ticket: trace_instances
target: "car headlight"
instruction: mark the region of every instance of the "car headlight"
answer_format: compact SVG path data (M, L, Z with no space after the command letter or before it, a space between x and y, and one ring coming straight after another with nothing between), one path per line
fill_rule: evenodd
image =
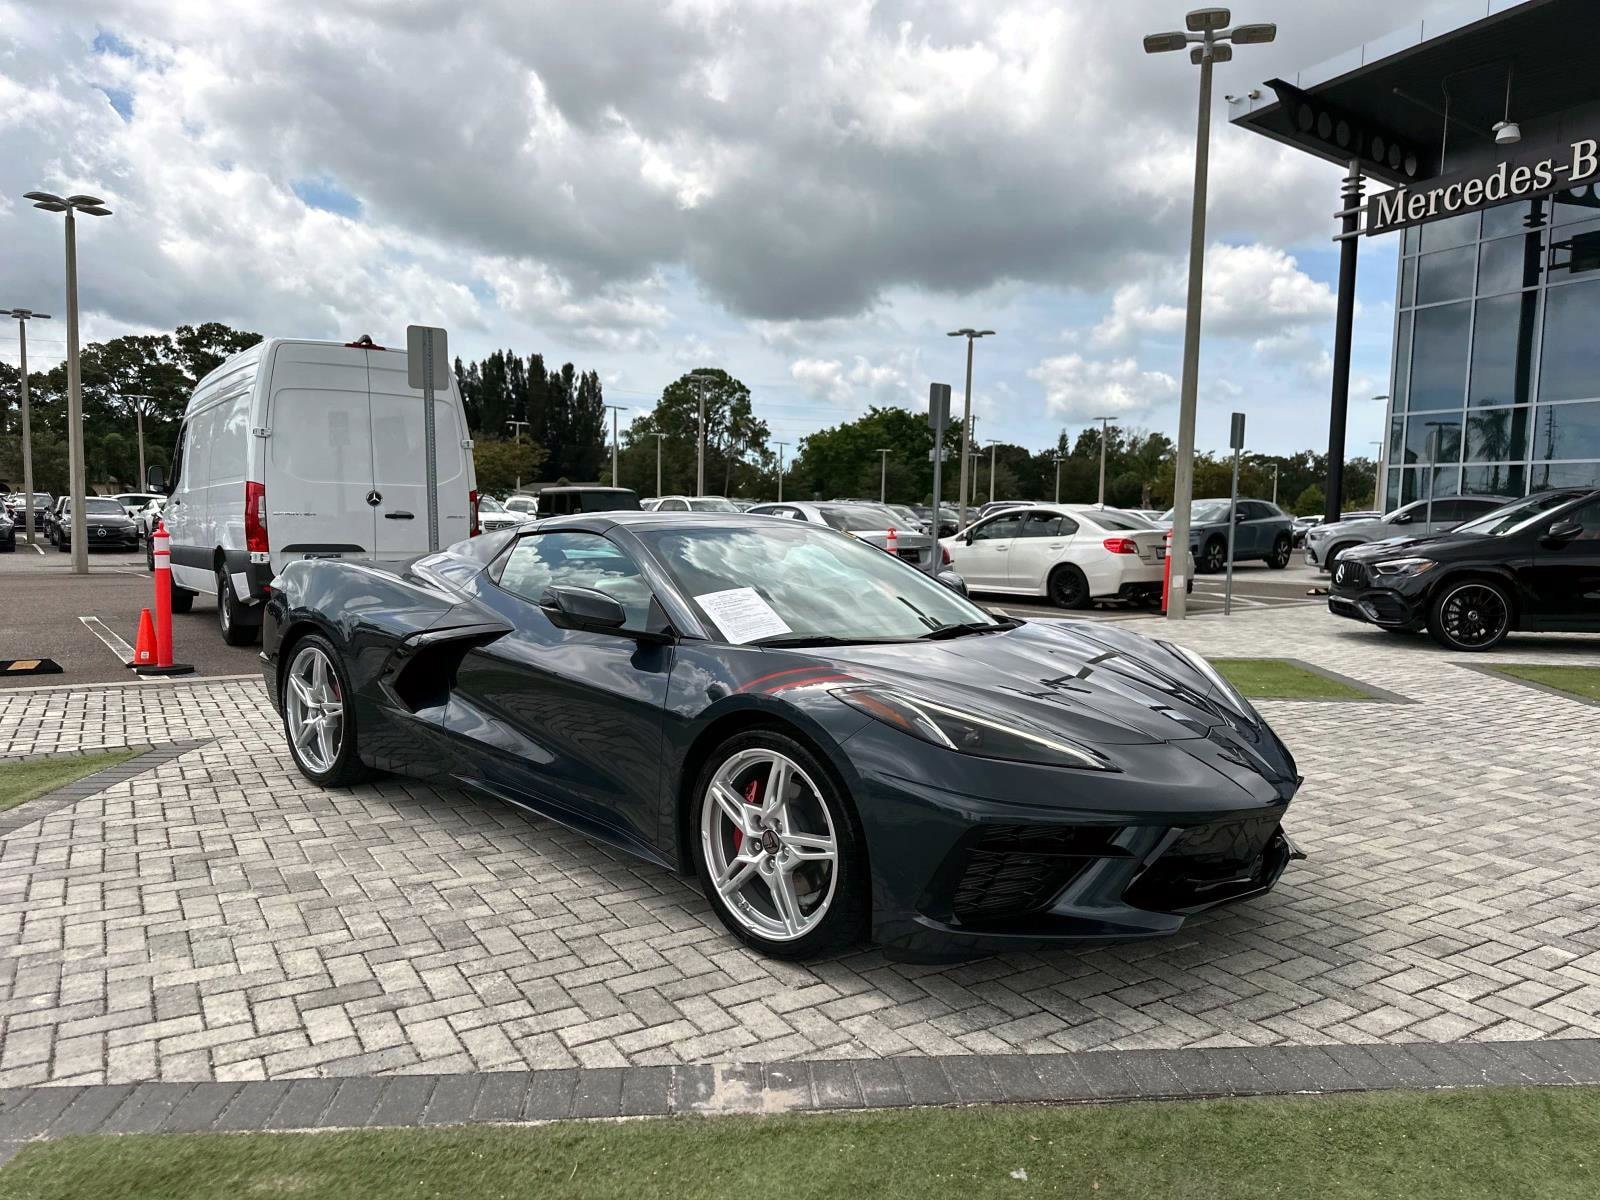
M1118 770L1103 754L1015 720L1001 720L880 685L833 689L831 694L874 719L942 748L974 756L1045 765L1108 771Z
M1399 577L1414 577L1434 568L1437 564L1434 560L1418 557L1407 557L1381 561L1373 564L1373 570L1378 575L1394 578Z

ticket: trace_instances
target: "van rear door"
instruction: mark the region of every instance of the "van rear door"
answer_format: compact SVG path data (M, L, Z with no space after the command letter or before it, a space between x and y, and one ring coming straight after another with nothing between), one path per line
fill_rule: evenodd
M288 561L308 555L371 558L376 544L377 509L368 500L373 488L371 424L366 350L326 344L285 342L276 347L269 372L267 477L266 481L267 529L273 568L279 570Z
M402 351L368 350L368 378L370 387L374 491L382 497L377 509L375 536L378 558L392 561L428 552L427 505L425 472L424 403L422 393L408 386L406 354ZM471 487L459 403L453 384L450 390L434 397L440 548L465 539L470 535L469 492Z

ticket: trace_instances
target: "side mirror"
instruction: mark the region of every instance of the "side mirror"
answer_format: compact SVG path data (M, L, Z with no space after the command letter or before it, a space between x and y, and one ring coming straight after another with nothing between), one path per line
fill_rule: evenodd
M1563 544L1576 538L1582 534L1584 527L1580 521L1569 518L1557 521L1548 528L1543 536L1545 542L1553 544Z
M1235 522L1238 523L1245 521L1247 519L1246 514L1242 511L1235 511L1234 518Z
M563 585L555 585L545 589L538 606L558 627L597 632L611 632L619 630L626 623L626 611L616 599L595 589Z
M969 529L964 533L963 538L965 544L969 546L973 544L974 538L974 532Z
M952 571L940 571L937 576L938 582L964 596L968 594L967 584L962 576Z
M1413 514L1409 512L1401 512L1392 517L1392 523L1397 524L1408 524L1413 522L1414 518Z
M147 468L146 483L147 490L153 492L165 492L165 473L159 465L152 464Z

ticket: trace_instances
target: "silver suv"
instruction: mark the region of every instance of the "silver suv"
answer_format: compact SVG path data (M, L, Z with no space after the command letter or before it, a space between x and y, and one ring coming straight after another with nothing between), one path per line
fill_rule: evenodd
M1412 502L1380 518L1341 521L1312 527L1307 531L1304 546L1305 562L1330 573L1340 554L1353 546L1393 539L1413 539L1442 533L1504 504L1511 498L1498 496L1450 496Z

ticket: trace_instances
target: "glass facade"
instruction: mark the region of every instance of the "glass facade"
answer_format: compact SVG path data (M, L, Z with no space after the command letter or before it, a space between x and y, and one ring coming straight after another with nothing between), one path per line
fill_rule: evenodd
M1509 495L1572 485L1600 486L1600 190L1592 184L1550 198L1517 202L1408 229L1404 235L1398 282L1390 429L1387 442L1386 510L1422 497L1473 493Z

